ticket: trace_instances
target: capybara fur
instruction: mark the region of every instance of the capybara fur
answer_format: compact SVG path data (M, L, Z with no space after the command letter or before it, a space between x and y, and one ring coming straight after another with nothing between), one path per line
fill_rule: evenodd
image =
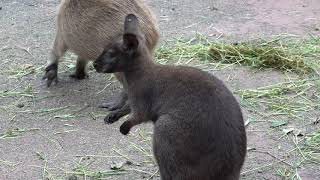
M45 74L43 78L47 80L47 86L49 87L52 83L58 81L58 67L59 59L69 50L78 55L75 73L70 75L72 77L78 79L83 79L87 77L86 66L88 61L96 59L102 52L105 48L109 46L115 41L121 40L123 32L123 22L127 14L132 13L136 14L139 18L141 31L146 39L146 45L150 51L154 51L159 38L159 33L157 21L155 16L143 0L62 0L60 4L57 20L56 31L56 35L51 54L51 58L45 70ZM126 84L121 72L114 74L122 84L124 89L119 98L116 102L111 102L105 103L100 107L105 107L114 110L106 119L117 119L129 112L126 93Z

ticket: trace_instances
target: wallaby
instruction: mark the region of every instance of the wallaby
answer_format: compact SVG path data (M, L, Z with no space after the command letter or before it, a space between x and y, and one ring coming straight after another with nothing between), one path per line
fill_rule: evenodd
M95 60L102 52L105 47L113 42L122 38L123 30L122 31L123 20L128 13L135 13L141 20L141 30L146 38L146 45L150 51L153 51L159 39L159 32L157 22L155 16L146 4L141 0L62 0L60 4L57 20L56 35L51 54L52 56L47 67L46 67L43 79L47 79L47 86L51 86L52 82L57 82L58 78L58 62L68 49L78 55L75 73L70 76L77 79L83 79L87 77L86 66L89 60ZM127 98L125 81L123 78L122 73L115 73L116 76L124 86L124 90L121 94L119 102L112 102L103 104L101 107L105 107L115 111L109 115L109 119L119 118L129 112L128 105L124 107Z
M130 14L125 17L123 40L116 42L111 46L106 48L93 64L97 72L106 73L123 72L128 86L128 93L131 109L131 117L120 126L120 132L126 136L132 127L143 122L152 121L154 124L153 149L162 180L239 180L240 172L246 156L246 133L242 113L238 102L222 81L208 73L192 67L160 65L155 63L152 59L152 53L147 47L143 35L140 30L138 18L134 14Z

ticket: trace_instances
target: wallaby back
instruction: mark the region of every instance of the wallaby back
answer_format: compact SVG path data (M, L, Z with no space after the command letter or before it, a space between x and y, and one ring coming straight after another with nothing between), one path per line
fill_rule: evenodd
M115 44L104 51L94 63L95 69L99 72L104 73L123 72L128 85L128 93L131 109L131 117L120 126L120 133L127 135L132 127L143 122L154 121L153 151L159 167L162 180L238 180L246 156L246 133L241 109L235 97L222 81L208 73L193 67L160 65L152 62L152 54L144 42L139 39L139 24L136 16L130 14L125 19L123 42Z
M240 107L233 95L221 81L209 74L194 68L179 66L175 67L161 66L157 66L151 70L157 74L150 79L143 79L143 81L152 82L153 88L149 89L149 93L153 94L152 103L149 117L158 117L154 124L154 136L153 143L154 151L163 179L168 180L174 179L185 180L194 180L198 179L205 180L224 180L229 179L235 180L239 179L240 171L244 161L246 152L246 134L242 115ZM150 104L150 101L144 100L146 104ZM129 86L129 93L132 87Z

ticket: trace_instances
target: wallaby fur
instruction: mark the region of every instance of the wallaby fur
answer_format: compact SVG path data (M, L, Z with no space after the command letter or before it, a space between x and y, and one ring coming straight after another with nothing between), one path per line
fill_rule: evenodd
M62 0L60 4L57 20L56 35L52 51L52 57L46 69L46 73L43 79L47 79L47 85L50 86L53 81L57 82L58 62L59 60L68 49L75 53L78 57L76 65L76 72L70 76L79 79L83 79L87 77L86 66L89 60L95 60L102 52L105 47L109 46L113 42L119 39L123 33L122 27L125 16L130 13L135 13L141 21L141 30L146 38L146 43L149 50L153 51L159 39L159 32L157 22L155 16L142 0ZM117 78L123 83L124 81L121 74L116 74Z
M156 160L159 167L162 180L239 180L240 172L246 156L246 134L241 110L238 102L222 81L210 74L192 67L178 66L172 66L156 64L152 61L152 54L147 47L139 28L138 18L131 13L125 19L123 40L106 49L94 63L97 72L104 73L124 72L128 87L128 93L131 109L131 117L120 126L120 133L127 135L132 127L143 122L152 121L154 124L153 149Z

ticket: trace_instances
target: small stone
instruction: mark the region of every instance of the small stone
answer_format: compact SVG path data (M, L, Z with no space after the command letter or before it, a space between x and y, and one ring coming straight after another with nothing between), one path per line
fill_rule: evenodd
M213 6L208 8L212 11L217 11L219 9Z
M25 105L21 103L20 103L16 105L18 108L23 108Z
M126 162L112 162L110 169L113 170L120 170Z

